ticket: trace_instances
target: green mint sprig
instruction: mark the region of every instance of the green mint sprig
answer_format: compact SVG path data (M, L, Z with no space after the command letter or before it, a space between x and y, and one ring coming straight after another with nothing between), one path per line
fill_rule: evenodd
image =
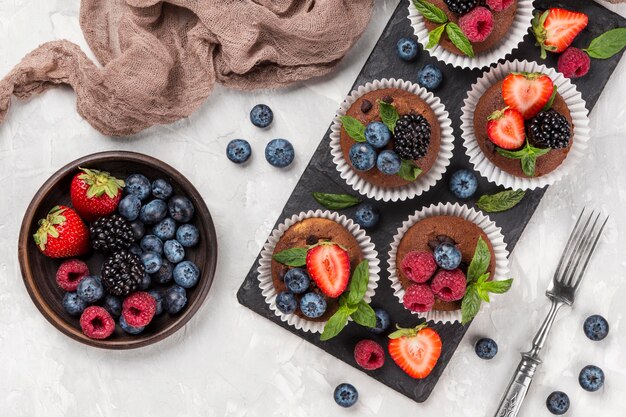
M360 201L357 197L347 194L321 193L323 192L313 192L312 195L315 200L321 205L326 208L333 210L339 210L351 207L356 205L360 203Z
M413 4L421 15L427 20L440 25L434 29L429 34L429 40L426 46L428 50L439 43L444 31L452 43L464 54L469 57L474 57L475 55L471 42L456 23L450 22L445 12L430 2L423 0L413 0Z
M492 213L506 211L514 207L522 200L526 193L525 190L506 190L492 195L482 195L477 201L476 205L481 211Z
M358 142L365 142L365 125L357 119L353 117L345 115L340 117L342 125L349 137Z
M558 92L558 88L555 84L553 87L553 91L550 98L543 108L542 111L546 111L551 109L553 105L555 99Z
M522 170L527 177L534 177L535 175L536 164L537 158L550 152L551 148L538 148L531 146L528 140L526 142L526 146L519 150L515 151L511 151L500 148L496 148L498 154L511 159L520 159Z
M306 265L307 248L291 248L274 254L272 258L276 261L284 265L295 267L300 267Z
M620 52L626 45L626 28L616 28L606 32L592 40L588 48L583 49L591 58L600 59L607 59Z

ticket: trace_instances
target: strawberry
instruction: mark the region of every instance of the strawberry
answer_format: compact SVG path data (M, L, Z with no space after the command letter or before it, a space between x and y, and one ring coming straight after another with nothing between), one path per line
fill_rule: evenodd
M504 78L502 86L502 93L504 101L506 105L521 112L525 120L530 119L543 109L550 99L554 90L554 85L550 77L541 73L511 73Z
M83 168L81 168L81 172L75 175L71 183L70 190L71 202L78 213L86 220L92 222L100 217L104 217L114 213L122 196L122 190L125 182L112 176L107 172Z
M342 294L346 288L350 277L350 261L348 252L337 244L333 243L322 243L308 250L306 257L306 265L310 276L324 294L330 297L335 298Z
M71 208L64 206L56 206L51 209L46 218L39 220L39 227L33 238L41 252L45 255L52 258L59 258L79 256L89 251L90 245L89 232L85 224L76 212Z
M559 8L551 8L541 14L536 14L533 20L532 25L537 42L541 48L541 58L546 59L546 51L560 53L568 48L576 37L588 24L588 17L586 14Z
M442 344L440 336L435 330L430 328L424 323L410 329L405 329L398 327L398 330L389 335L390 340L388 347L389 353L391 357L401 369L413 378L420 379L427 377L435 366L441 354Z
M505 109L495 111L488 117L487 130L489 138L494 144L503 149L512 150L520 148L525 142L525 129L524 120L521 113L517 110L506 107Z

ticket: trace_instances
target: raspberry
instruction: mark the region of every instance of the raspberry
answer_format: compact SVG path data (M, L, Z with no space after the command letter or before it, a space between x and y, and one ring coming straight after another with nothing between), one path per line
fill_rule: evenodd
M431 290L438 298L444 301L454 301L462 299L465 293L466 287L466 275L459 269L455 269L453 270L441 270L436 274L431 283Z
M60 288L66 291L75 292L81 279L89 275L89 267L83 262L76 259L71 259L62 263L56 273L56 281Z
M429 280L436 271L437 267L433 254L429 252L425 252L411 251L401 260L401 270L407 278L417 283L423 283Z
M428 285L424 284L411 284L405 291L403 302L404 306L408 309L415 312L426 312L431 310L435 301L434 294Z
M94 339L104 339L110 336L115 329L115 321L111 316L104 308L97 306L90 306L85 309L80 318L80 325L83 332L87 337Z
M515 1L516 0L486 0L486 4L489 8L495 12L499 12L509 8Z
M365 339L358 342L354 349L354 357L359 366L366 370L373 370L383 367L385 360L385 354L381 345L372 340Z
M156 300L146 292L135 292L127 297L123 302L122 313L125 320L130 326L137 327L142 327L148 325L154 316L156 311Z
M482 42L492 33L494 26L493 16L491 11L485 7L479 6L468 13L460 17L458 22L461 29L470 42Z
M560 56L558 60L558 71L568 78L578 78L587 74L590 68L591 62L588 54L578 48L572 47L568 47Z

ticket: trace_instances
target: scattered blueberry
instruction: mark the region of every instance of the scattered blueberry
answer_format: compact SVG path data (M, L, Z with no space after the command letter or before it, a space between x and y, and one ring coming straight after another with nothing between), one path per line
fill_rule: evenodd
M63 298L62 303L64 308L69 314L74 316L78 316L84 311L87 306L87 304L84 300L80 298L76 292L66 292Z
M187 198L183 196L173 196L168 203L169 212L171 217L176 221L182 223L186 223L190 221L194 214L195 210L193 205L191 201Z
M271 124L273 120L273 113L270 107L264 104L259 104L254 106L250 112L250 119L253 125L261 128L265 128Z
M87 276L80 281L77 288L77 294L84 302L89 303L93 303L101 299L104 295L104 290L103 286L99 277L95 276Z
M146 235L141 239L140 244L142 251L150 251L155 252L159 254L163 254L163 242L157 236L153 235Z
M155 315L157 316L162 314L164 310L164 292L161 290L154 289L147 292L155 299L156 303L156 308Z
M358 392L354 386L347 383L343 383L338 385L335 389L334 394L334 399L337 404L342 407L347 408L351 407L357 402L358 398Z
M457 268L461 264L462 256L460 250L454 245L447 243L442 243L435 248L434 253L435 260L437 264L442 268L448 270L452 270Z
M120 316L122 311L122 302L121 298L110 294L104 298L103 306L109 313L112 317L116 318Z
M310 284L310 278L308 274L304 269L300 268L292 268L285 274L284 279L285 284L289 290L295 294L300 294L305 292L309 288Z
M300 309L305 316L309 318L317 318L321 316L326 312L327 304L323 296L317 293L310 292L305 294L302 297L300 301Z
M141 207L141 200L137 196L133 195L127 195L121 199L118 205L118 211L121 216L127 220L132 221L136 220L139 215Z
M166 200L171 196L173 192L173 188L171 184L167 181L163 179L156 179L152 184L151 188L152 190L152 195L157 198L162 200Z
M399 57L405 61L412 61L417 57L419 50L417 42L411 38L401 38L397 43L397 52Z
M162 264L162 259L160 255L156 252L152 251L147 251L142 253L141 258L145 268L145 272L152 274L156 272L161 268Z
M398 154L392 150L384 150L378 155L377 160L377 167L380 172L387 175L393 175L397 174L400 170L402 161Z
M579 383L582 388L587 391L592 392L599 390L603 386L605 378L604 373L602 369L594 365L588 365L583 368L580 372L579 377Z
M386 146L389 142L391 138L391 132L384 123L377 121L369 123L366 127L364 134L367 142L375 148L382 148Z
M563 392L559 391L554 391L547 397L546 404L547 407L550 412L555 415L561 415L565 414L568 410L570 405L570 401L568 395Z
M145 234L145 227L144 225L141 221L137 220L130 223L130 225L134 239L137 240L141 239Z
M150 287L151 283L151 277L148 273L144 273L144 276L139 286L139 289L143 291L147 290Z
M156 199L151 201L142 207L140 211L139 219L145 224L153 224L157 223L166 217L167 213L167 204L162 200Z
M390 317L388 313L382 309L379 308L375 309L376 321L376 327L368 329L374 333L379 334L385 331L389 327L390 323Z
M436 90L441 84L443 79L443 75L440 69L434 66L435 65L428 64L418 71L418 82L420 85L428 90Z
M175 264L180 262L184 259L185 255L185 251L182 245L178 241L174 240L169 240L164 243L163 251L166 258L170 262Z
M455 172L451 177L449 186L451 191L457 198L462 199L467 199L473 196L477 189L477 179L475 174L470 170L462 169Z
M138 244L134 243L129 248L129 252L137 256L141 256L142 252L143 252L141 248Z
M355 220L357 224L366 229L370 229L376 226L378 222L380 217L379 211L373 204L365 203L360 205L357 209L355 213Z
M153 227L152 232L155 236L164 241L171 239L173 239L176 233L177 224L172 218L168 217L162 220Z
M120 316L119 319L119 324L122 330L127 333L134 335L141 333L145 328L144 326L137 326L137 327L129 325L126 321L124 317L125 316Z
M173 267L171 263L166 259L162 259L161 267L154 273L153 272L152 277L158 284L165 284L171 281L173 274Z
M288 291L283 291L277 295L276 300L276 305L279 311L283 312L285 314L291 314L295 312L298 303L294 294Z
M293 162L295 155L294 149L292 145L287 139L272 139L267 145L265 149L265 157L267 161L271 165L279 168L283 168L289 166Z
M164 301L165 310L170 314L175 314L181 311L187 302L187 298L185 289L177 285L174 285L167 290L165 294Z
M200 237L198 228L191 224L184 224L179 226L175 233L176 238L180 243L184 247L191 247L195 246L198 242Z
M251 155L251 147L248 141L241 139L235 139L230 141L227 145L226 154L229 160L237 164L241 164L247 161Z
M126 178L125 182L125 186L124 190L126 194L133 195L137 197L142 201L146 199L150 194L151 190L151 186L150 182L146 176L139 174L133 174Z
M488 360L494 358L498 352L498 347L495 341L489 338L481 338L476 342L475 347L475 352L479 358Z
M587 318L584 323L583 328L586 336L590 339L594 341L599 341L604 339L608 335L609 329L609 325L607 320L603 317L599 315L592 315Z
M366 143L359 143L357 142L350 147L349 154L350 161L354 169L361 171L367 171L373 168L376 164L376 152L370 144Z
M194 287L197 283L199 279L200 275L200 270L193 262L189 261L183 261L175 266L173 272L174 281L180 286L184 288L190 288Z

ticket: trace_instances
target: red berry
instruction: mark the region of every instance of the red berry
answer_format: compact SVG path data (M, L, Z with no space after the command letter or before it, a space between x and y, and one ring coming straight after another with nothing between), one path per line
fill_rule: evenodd
M381 345L372 340L365 339L358 342L355 347L354 352L354 357L358 365L367 370L373 370L381 368L384 364L385 360L385 353Z
M84 310L80 318L80 325L83 332L87 337L94 339L104 339L110 336L115 329L115 321L111 316L104 308L97 306L90 306Z
M546 51L549 51L558 53L562 52L570 46L576 37L588 24L588 16L582 13L560 8L551 8L535 18L532 23L532 29L538 43L541 47L542 51L541 57L545 59Z
M83 221L73 209L65 206L54 206L44 219L40 219L38 223L39 227L33 238L41 252L46 256L53 258L61 258L78 256L87 253L90 249L90 242L89 231Z
M508 9L514 2L515 4L515 0L487 0L486 3L489 8L495 12L499 12Z
M323 243L314 247L307 252L306 261L307 269L311 278L325 295L335 298L342 294L347 287L350 277L350 260L348 252L335 243Z
M531 118L544 108L552 96L554 89L553 82L549 76L541 73L511 73L504 78L502 85L502 94L505 104L510 107L519 111L526 120Z
M526 140L526 136L524 120L522 114L517 110L509 108L502 110L497 110L488 117L487 130L488 136L491 142L503 149L511 150L518 149L523 146Z
M436 274L431 283L431 289L436 297L446 302L455 301L462 299L465 293L466 287L466 275L459 269L455 269L453 270L441 270Z
M89 275L89 268L85 263L77 259L71 259L62 263L56 273L56 282L63 290L72 292L76 290L81 279Z
M562 53L558 60L558 71L562 73L565 77L572 78L578 78L587 74L590 68L591 62L589 55L578 48L570 47Z
M411 251L402 259L400 269L405 276L416 283L423 283L429 280L438 268L433 255L431 252L425 252Z
M107 172L91 169L81 168L81 172L75 175L70 186L70 195L72 204L78 213L86 220L91 222L100 217L105 217L115 212L122 195L122 190L125 182L112 176Z
M426 312L431 310L434 304L435 300L433 292L427 284L411 284L405 291L403 299L403 305L408 309L415 312Z
M400 329L388 336L390 339L388 347L390 356L403 371L413 378L419 379L427 377L436 365L441 354L442 344L439 334L433 329L427 328L425 324L422 324L413 329Z
M135 327L142 327L148 325L154 316L156 311L156 300L148 292L135 292L127 297L123 302L122 310L122 314L128 325Z
M461 29L470 42L482 42L492 33L494 26L493 13L485 7L479 6L468 13L460 17L458 22Z

